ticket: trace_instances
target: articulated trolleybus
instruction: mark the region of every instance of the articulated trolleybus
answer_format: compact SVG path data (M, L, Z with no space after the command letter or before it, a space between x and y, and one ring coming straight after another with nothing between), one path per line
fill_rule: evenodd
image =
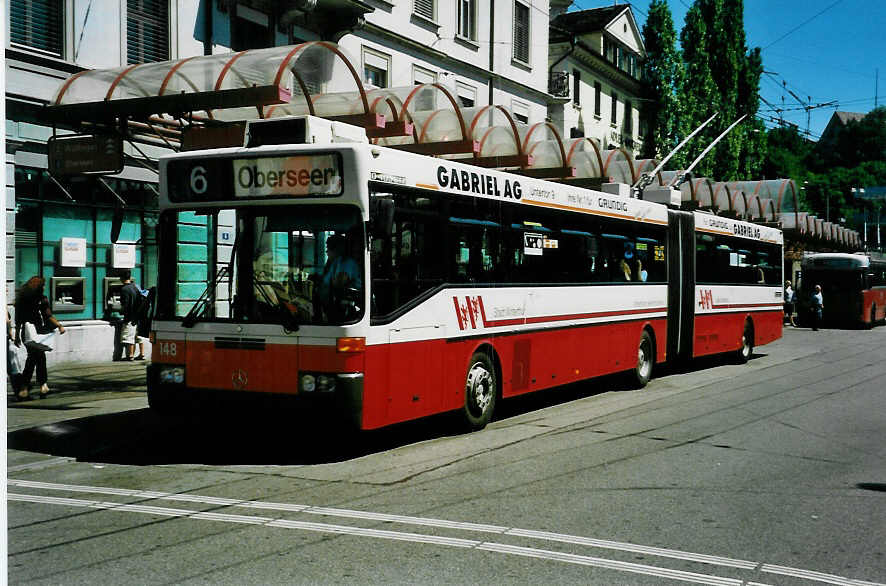
M214 402L236 393L284 396L366 430L442 412L458 412L471 430L484 427L500 399L626 370L639 388L647 384L656 363L727 352L746 362L755 347L782 336L782 236L779 230L700 212L682 212L660 204L368 144L361 129L307 117L287 120L286 133L274 130L275 120L249 125L245 147L183 153L161 159L160 269L148 392L151 408L173 411L181 401ZM342 142L341 134L355 135L353 142Z

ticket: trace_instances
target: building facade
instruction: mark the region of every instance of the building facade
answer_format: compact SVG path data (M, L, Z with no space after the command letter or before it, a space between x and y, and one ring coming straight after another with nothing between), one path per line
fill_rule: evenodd
M640 64L645 55L643 42L629 5L625 4L568 13L562 12L568 4L554 4L552 9L556 14L551 20L549 68L551 102L549 106L549 117L566 137L587 137L598 141L602 150L622 148L634 155L640 153L644 132L640 125Z
M543 122L547 116L548 0L202 0L113 0L97 3L86 0L10 0L5 3L6 147L6 303L13 304L16 289L33 275L42 276L55 313L68 329L48 361L110 360L115 348L113 322L120 316L114 292L123 271L130 270L137 283L146 289L156 283L157 174L153 169L157 157L170 150L161 143L125 142L123 169L112 175L59 177L49 174L48 143L54 135L85 131L75 120L50 122L45 110L64 80L85 69L111 69L144 63L320 40L335 41L369 86L400 88L435 81L449 88L463 107L498 104L511 110L518 122ZM124 226L117 246L110 241L111 217L119 206L125 206ZM353 87L348 80L330 79L312 90L332 93Z

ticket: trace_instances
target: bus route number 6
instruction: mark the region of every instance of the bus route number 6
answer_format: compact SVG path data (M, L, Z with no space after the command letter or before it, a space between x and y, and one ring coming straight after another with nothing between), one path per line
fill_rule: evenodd
M190 176L190 187L192 192L196 194L201 195L207 191L208 185L208 181L206 177L206 169L201 165L193 167Z

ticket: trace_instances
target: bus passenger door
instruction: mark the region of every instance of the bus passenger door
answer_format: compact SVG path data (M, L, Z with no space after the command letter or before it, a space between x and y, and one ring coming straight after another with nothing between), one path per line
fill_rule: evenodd
M667 357L670 362L681 361L691 358L693 348L695 297L695 256L694 215L690 212L668 210L669 229L668 234L668 309L667 332Z
M390 423L423 416L438 412L442 404L442 371L446 328L442 325L389 329L388 374L388 409L387 418Z

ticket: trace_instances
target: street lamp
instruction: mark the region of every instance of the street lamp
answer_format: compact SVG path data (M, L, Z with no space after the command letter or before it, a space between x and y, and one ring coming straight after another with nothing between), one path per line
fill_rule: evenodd
M864 204L864 195L865 191L864 188L856 187L852 187L851 190L854 198L858 198L862 199L863 215L863 241L865 245L865 250L867 247L867 210Z

